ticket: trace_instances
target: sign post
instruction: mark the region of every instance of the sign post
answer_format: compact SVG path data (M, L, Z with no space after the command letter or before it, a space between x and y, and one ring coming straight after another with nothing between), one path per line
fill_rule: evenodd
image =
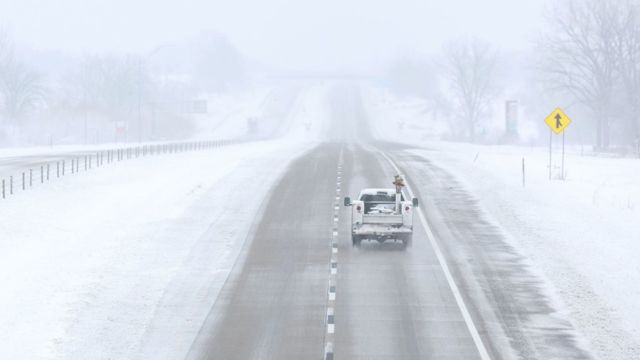
M549 138L550 139L549 144L549 180L552 180L552 148L553 132L551 129L549 132L550 135Z
M549 126L550 130L549 163L549 178L551 181L552 175L552 146L553 134L559 135L562 134L562 149L561 172L561 179L564 180L564 176L565 172L564 170L565 158L565 131L567 127L571 124L572 120L565 114L563 110L558 107L551 114L544 119L545 123Z
M565 178L565 173L564 169L565 165L565 133L563 130L562 135L562 153L561 172L561 178L564 182Z

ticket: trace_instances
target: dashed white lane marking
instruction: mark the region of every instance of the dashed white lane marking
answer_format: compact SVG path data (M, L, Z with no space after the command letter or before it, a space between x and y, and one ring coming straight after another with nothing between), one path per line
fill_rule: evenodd
M445 258L437 241L433 234L421 208L417 208L417 212L421 223L426 233L430 243L434 251L458 306L462 314L463 318L480 356L484 360L488 360L492 359L489 355L470 314L459 289L451 273ZM379 152L391 165L398 174L402 173L396 165L384 152ZM406 188L410 197L413 198L414 194L409 185L407 183Z
M327 332L332 335L335 331L335 321L334 308L332 307L328 307L327 312Z
M343 159L342 161L343 154L341 149L337 171L336 186L336 194L334 206L333 226L332 230L331 245L330 274L328 294L327 314L326 319L326 330L327 334L325 338L325 360L334 360L334 349L333 344L335 329L335 322L334 309L336 297L336 287L337 261L338 245L337 241L340 205L341 181Z
M327 342L325 346L325 360L332 360L334 359L333 350L333 343L331 342Z

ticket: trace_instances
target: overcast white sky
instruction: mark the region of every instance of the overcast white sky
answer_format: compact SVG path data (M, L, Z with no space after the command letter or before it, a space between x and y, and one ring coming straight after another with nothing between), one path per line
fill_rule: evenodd
M437 52L446 38L467 35L477 36L493 42L503 50L526 48L541 25L544 7L549 0L399 0L393 1L371 0L330 0L314 1L292 0L233 0L223 1L191 0L174 1L164 0L18 0L0 0L0 23L8 27L14 39L36 49L58 49L79 53L110 51L131 52L148 51L159 44L187 38L201 30L214 30L223 33L247 56L259 61L284 67L303 68L333 68L342 66L352 69L380 64L400 54Z

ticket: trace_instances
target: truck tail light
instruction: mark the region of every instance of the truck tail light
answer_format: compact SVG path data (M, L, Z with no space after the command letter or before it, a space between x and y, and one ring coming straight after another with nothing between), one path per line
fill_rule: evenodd
M357 205L356 208L357 211L360 212L361 212L362 209L360 205Z
M406 206L405 209L406 212L410 211L411 208L408 206Z

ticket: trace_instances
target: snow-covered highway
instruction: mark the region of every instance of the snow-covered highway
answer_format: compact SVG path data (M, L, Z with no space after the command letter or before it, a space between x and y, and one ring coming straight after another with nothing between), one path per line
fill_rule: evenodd
M445 207L440 199L452 195L452 182L443 174L424 174L415 171L428 171L424 163L396 145L375 142L367 135L364 111L356 89L338 87L330 98L334 125L328 136L333 142L322 145L295 161L272 192L252 235L231 273L189 353L191 359L305 358L394 359L440 358L445 359L574 358L590 358L571 324L558 313L539 280L528 269L521 256L504 241L499 232L474 212L474 202L458 189ZM465 310L457 303L450 283L423 227L417 226L413 247L405 252L396 244L365 244L360 250L351 247L349 211L341 206L341 196L354 195L363 187L386 187L395 171L381 152L390 156L405 171L426 208L425 214L452 270L453 281L461 292Z
M0 203L1 280L4 290L0 302L0 331L6 336L1 358L70 359L252 359L275 358L298 359L595 359L590 343L547 278L495 220L487 215L478 199L459 178L439 165L443 162L428 149L377 139L369 111L362 99L361 85L348 82L325 82L301 87L278 126L277 136L270 139L233 144L210 151L185 152L133 160L49 184ZM415 222L413 246L405 250L397 244L364 243L360 249L350 246L350 209L341 206L343 196L355 196L361 188L389 186L397 167L406 177L421 206L425 222Z

